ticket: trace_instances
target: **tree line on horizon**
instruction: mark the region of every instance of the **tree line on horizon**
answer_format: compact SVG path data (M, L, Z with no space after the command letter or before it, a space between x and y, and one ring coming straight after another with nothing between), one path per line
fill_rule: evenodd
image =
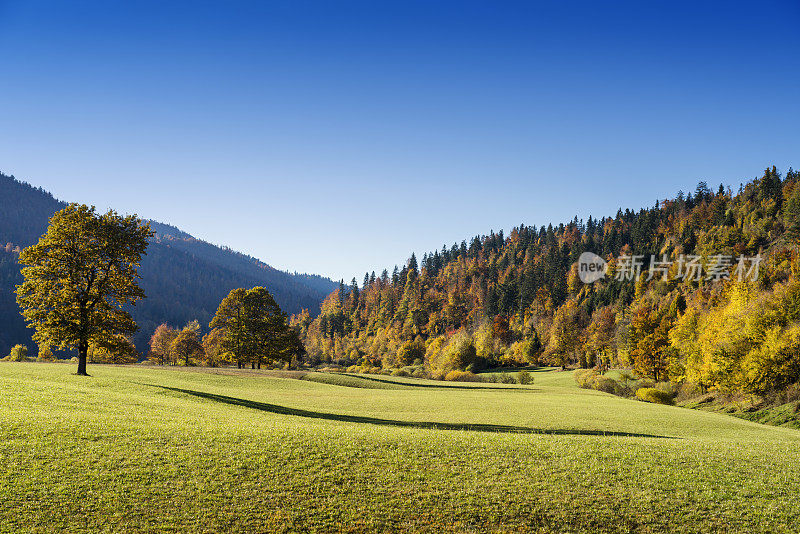
M800 266L800 174L790 169L783 177L774 166L733 192L720 185L716 192L701 181L693 193L678 195L646 209L618 211L616 216L538 227L519 225L506 236L501 230L425 254L419 262L414 253L402 268L366 273L360 286L354 278L348 287L343 283L326 298L316 319L305 311L292 316L292 324L300 330L310 364L333 363L359 371L407 370L421 376L440 378L450 372L535 364L592 368L627 367L654 381L692 382L702 389L712 388L762 394L800 381L800 287L796 275ZM681 255L746 257L763 257L757 280L642 277L629 279L607 276L591 284L581 283L576 262L584 251L599 255L614 269L620 257L643 256L677 260Z

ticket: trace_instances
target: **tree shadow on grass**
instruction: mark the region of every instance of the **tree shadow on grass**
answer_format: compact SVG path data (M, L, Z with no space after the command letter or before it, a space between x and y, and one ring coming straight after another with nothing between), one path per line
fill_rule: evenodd
M532 434L565 435L579 435L678 439L673 437L639 433L573 429L541 429L517 426L486 424L405 421L318 412L282 406L193 390L148 384L142 384L171 391L190 395L226 404L236 405L278 414L345 422L427 429Z

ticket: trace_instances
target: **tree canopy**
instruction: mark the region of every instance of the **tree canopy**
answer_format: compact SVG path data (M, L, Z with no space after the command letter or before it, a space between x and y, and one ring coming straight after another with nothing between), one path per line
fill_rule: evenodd
M147 247L147 240L151 235L150 227L134 215L122 216L113 211L98 215L94 207L71 204L51 217L48 229L37 243L24 249L19 256L24 280L17 288L17 300L28 325L35 329L34 339L40 344L61 348L78 348L78 374L85 375L88 350L90 345L110 350L118 350L122 339L136 332L137 326L126 308L145 296L138 284L138 267Z
M302 352L303 348L296 333L289 326L286 314L281 310L268 290L263 287L255 287L248 290L241 288L232 290L220 304L216 314L210 324L210 328L222 330L220 344L223 351L232 353L239 367L250 361L252 368L261 368L262 363L273 362L290 361L293 356Z

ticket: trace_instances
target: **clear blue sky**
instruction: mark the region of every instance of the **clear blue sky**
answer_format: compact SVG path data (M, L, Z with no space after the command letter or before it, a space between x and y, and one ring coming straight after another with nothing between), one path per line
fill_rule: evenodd
M800 9L798 2L549 2L545 3L475 2L168 2L0 1L0 169L45 188L64 200L85 202L174 224L198 237L252 254L279 268L318 273L347 280L403 262L408 256L501 228L614 214L619 207L639 208L693 187L700 179L734 186L770 165L800 167Z

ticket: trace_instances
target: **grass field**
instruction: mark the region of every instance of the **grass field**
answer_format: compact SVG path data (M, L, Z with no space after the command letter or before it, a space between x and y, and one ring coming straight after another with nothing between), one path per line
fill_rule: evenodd
M0 363L0 531L9 532L346 531L421 531L798 532L800 521L800 431L766 426L715 413L642 403L575 387L570 372L534 372L535 385L459 384L380 376L303 375L272 376L268 373L90 366L91 378L73 376L74 367L61 364Z

